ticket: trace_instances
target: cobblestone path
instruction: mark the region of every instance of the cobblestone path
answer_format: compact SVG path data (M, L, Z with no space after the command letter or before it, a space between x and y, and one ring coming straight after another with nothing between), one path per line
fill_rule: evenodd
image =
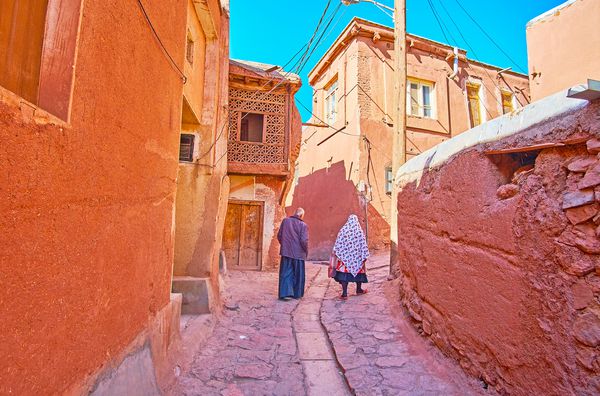
M412 327L400 318L395 319L385 295L387 269L369 270L369 293L361 296L352 296L346 301L339 301L339 285L327 278L326 267L307 263L307 288L303 300L277 301L277 274L261 272L232 272L227 277L226 309L211 335L197 348L192 362L179 377L177 382L168 393L172 395L327 395L465 395L492 394L482 390L477 381L467 378L463 372L420 337Z
M327 278L316 280L317 275L326 271L325 267L307 264L307 288L303 300L281 301L277 299L277 274L262 272L232 272L227 278L226 311L210 337L199 347L189 369L180 376L177 383L169 393L175 395L322 395L334 396L350 394L335 360L319 318L319 312L326 288Z
M340 365L344 371L348 383L354 394L374 396L379 395L494 395L493 391L484 390L479 382L467 377L458 366L420 336L399 309L397 290L391 290L391 285L386 281L388 273L388 256L373 257L370 263L372 268L380 265L378 269L367 270L369 282L366 286L368 294L356 296L353 284L349 286L349 299L345 301L340 300L341 288L335 281L330 282L321 310L321 320L326 329Z

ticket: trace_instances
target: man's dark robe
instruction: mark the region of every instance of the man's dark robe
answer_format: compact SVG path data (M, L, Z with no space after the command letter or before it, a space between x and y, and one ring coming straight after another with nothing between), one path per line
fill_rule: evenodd
M279 298L292 297L297 299L302 297L304 293L305 281L305 260L307 256L308 246L308 227L298 216L292 216L283 220L278 233L278 239L281 245L280 250L281 259L279 273Z

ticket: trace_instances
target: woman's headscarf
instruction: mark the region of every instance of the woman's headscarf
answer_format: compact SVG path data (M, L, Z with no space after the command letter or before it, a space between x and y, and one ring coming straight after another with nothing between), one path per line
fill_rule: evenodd
M360 270L365 259L369 258L369 252L366 239L363 232L356 215L350 215L347 221L338 233L333 250L336 256L341 260L352 275L356 276Z

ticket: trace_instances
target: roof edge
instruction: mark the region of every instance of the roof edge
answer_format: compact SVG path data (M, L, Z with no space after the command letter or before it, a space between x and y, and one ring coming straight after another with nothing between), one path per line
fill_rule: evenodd
M541 14L527 22L526 27L527 28L545 19L552 16L562 9L567 7L578 1L579 0L569 0Z
M308 73L308 82L310 86L316 76L324 66L323 63L329 58L335 57L340 50L339 45L346 40L350 34L353 27L363 28L368 26L387 31L393 35L394 30L392 27L381 24L358 17L354 17L342 31L328 49ZM425 41L433 45L445 48L449 50L453 50L454 46L446 43L441 42L415 34L407 33L407 39L416 39ZM467 56L467 61L481 65L490 68L498 70L503 70L504 68L481 61L473 59ZM527 74L507 69L506 73L528 78ZM458 47L459 51L468 54L465 49Z

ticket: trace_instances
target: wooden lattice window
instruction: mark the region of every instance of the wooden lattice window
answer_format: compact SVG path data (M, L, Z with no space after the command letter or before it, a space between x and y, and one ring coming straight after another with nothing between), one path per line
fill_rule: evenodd
M194 144L195 136L191 134L181 134L180 141L179 161L186 162L193 162Z
M228 149L228 161L234 163L286 164L285 150L286 138L285 134L286 122L287 95L278 93L260 92L253 90L230 88L229 95L229 126ZM252 121L254 114L256 118ZM247 124L242 122L248 120ZM262 135L258 135L262 130Z
M467 91L469 114L471 123L471 127L475 127L481 124L482 120L481 114L480 91L481 85L474 83L468 83L466 87Z

